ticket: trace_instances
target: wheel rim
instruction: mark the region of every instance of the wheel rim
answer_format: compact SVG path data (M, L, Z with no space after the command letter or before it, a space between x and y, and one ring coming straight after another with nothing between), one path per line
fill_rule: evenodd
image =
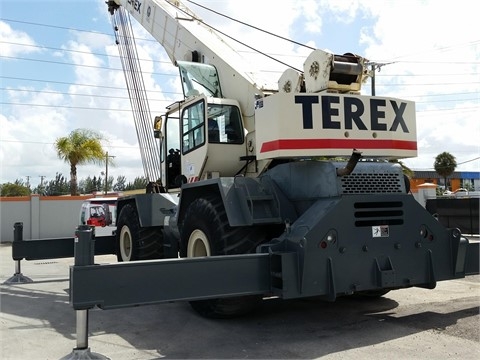
M195 257L210 256L211 254L210 246L206 234L202 230L196 229L191 234L188 241L187 252L187 257Z
M124 225L121 230L120 235L120 239L119 244L121 257L123 261L131 261L133 243L132 240L132 236L130 230L128 226Z

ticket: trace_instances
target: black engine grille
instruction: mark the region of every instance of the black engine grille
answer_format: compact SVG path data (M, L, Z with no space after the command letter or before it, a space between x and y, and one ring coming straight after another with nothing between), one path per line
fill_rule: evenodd
M398 173L354 173L340 178L342 190L343 194L363 194L386 193L400 193L404 192L403 175Z
M354 204L354 208L355 226L360 227L386 225L402 225L404 222L403 218L404 214L403 207L403 203L399 201L391 201L387 202L359 202Z

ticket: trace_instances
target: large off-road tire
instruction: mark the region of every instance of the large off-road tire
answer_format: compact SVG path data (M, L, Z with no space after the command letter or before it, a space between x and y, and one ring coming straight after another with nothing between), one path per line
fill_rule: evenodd
M160 227L153 227L143 228L140 226L138 214L136 208L131 204L126 204L121 211L118 220L116 236L117 256L118 261L130 261L156 259L163 258L163 233Z
M254 252L257 245L264 240L265 235L263 229L252 227L230 227L227 218L224 207L219 197L212 196L198 199L191 203L186 212L181 228L181 234L180 253L181 257L191 257L242 254ZM189 302L193 309L203 316L211 318L229 318L244 315L255 309L261 301L262 297L256 295L230 298L203 300Z

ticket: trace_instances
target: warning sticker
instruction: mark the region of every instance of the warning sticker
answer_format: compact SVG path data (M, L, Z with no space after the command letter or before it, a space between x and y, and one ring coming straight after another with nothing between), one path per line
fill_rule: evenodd
M389 226L387 225L383 225L381 226L372 226L372 236L375 237L389 237Z

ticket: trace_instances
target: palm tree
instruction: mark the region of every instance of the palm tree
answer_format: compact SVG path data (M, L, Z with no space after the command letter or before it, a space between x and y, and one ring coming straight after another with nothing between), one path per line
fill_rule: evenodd
M447 190L447 177L451 175L455 171L456 165L457 167L456 159L453 155L447 152L444 152L436 156L434 163L434 168L437 173L444 178L445 190Z
M54 145L57 152L57 156L61 159L70 164L70 191L72 196L77 194L77 165L83 165L89 163L96 163L100 164L109 159L102 147L101 140L104 139L102 135L91 130L85 129L75 129L68 136L57 138Z

